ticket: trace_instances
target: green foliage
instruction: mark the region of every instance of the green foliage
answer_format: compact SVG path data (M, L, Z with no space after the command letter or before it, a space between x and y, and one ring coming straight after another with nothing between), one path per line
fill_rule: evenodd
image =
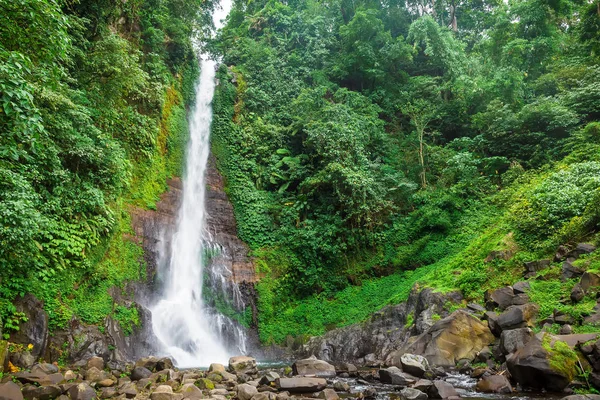
M574 350L571 349L567 343L557 340L552 343L552 339L550 335L545 334L542 340L542 346L549 354L549 364L552 369L571 380L575 378L576 374L576 366L578 362L578 357Z
M135 327L140 327L140 321L138 312L137 308L133 306L128 308L124 306L118 305L115 307L114 316L126 336L133 334Z
M109 291L124 289L126 282L140 278L144 267L141 246L132 239L130 205L152 207L165 188L165 179L180 173L187 132L185 107L191 100L191 86L198 72L191 46L193 29L207 22L204 15L213 5L209 3L188 2L179 7L166 1L150 0L126 2L88 1L65 2L52 0L0 0L0 139L0 320L13 326L18 323L12 300L30 291L44 301L52 329L65 326L74 315L85 323L97 324L113 313L128 332L136 322L135 312L115 305Z

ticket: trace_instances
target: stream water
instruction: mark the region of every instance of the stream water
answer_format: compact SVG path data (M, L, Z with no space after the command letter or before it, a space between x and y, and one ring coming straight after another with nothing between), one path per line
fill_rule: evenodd
M213 241L206 225L206 211L205 202L206 188L205 177L210 149L210 131L212 119L212 101L215 89L215 70L218 63L203 52L200 56L201 73L196 86L196 102L189 119L190 136L187 150L185 172L183 180L183 199L179 213L176 231L173 235L162 279L163 283L162 293L159 300L152 309L153 330L165 352L172 356L179 367L199 367L214 362L226 363L231 355L243 353L245 349L245 336L241 327L209 305L204 298L203 287L208 287L235 301L239 300L239 289L233 284L228 284L228 275L232 273L224 266L210 261L219 257L209 257L224 251L221 246ZM213 19L216 29L220 28L231 7L231 0L222 0L213 13Z

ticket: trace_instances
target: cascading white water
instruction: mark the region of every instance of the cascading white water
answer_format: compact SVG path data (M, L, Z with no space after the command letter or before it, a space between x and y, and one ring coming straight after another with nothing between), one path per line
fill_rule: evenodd
M212 119L212 109L211 104L215 88L215 68L217 63L204 53L200 55L201 63L201 73L196 88L196 103L189 120L190 136L187 152L185 175L183 182L183 199L178 219L177 228L172 238L167 272L164 278L165 287L162 298L152 309L153 328L155 335L180 367L193 367L204 366L214 362L226 363L229 356L223 337L223 330L230 330L229 335L236 337L234 345L237 351L244 350L243 333L232 321L212 310L204 303L202 293L205 258L205 252L211 249L210 237L205 226L206 215L205 202L205 175L210 148L210 130ZM213 19L216 29L220 28L231 7L231 0L222 0L213 13ZM210 277L211 281L223 280L226 272L215 268ZM239 290L234 291L233 296L239 294Z

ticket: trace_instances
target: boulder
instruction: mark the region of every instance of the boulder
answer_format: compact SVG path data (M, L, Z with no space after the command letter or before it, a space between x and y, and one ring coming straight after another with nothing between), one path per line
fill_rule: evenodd
M175 400L182 399L182 394L177 393L173 393L173 388L168 385L160 385L151 393L150 398L152 400Z
M209 374L210 372L221 373L226 372L225 366L221 364L217 363L211 363L208 370Z
M34 384L43 386L44 385L53 384L53 383L48 375L42 372L35 372L37 373L29 372L18 372L13 375L14 379L16 379L20 382L24 384L31 383L29 384Z
M337 400L340 398L336 391L332 389L327 388L322 391L318 393L317 398L325 400Z
M575 353L570 351L566 343L555 340L548 335L542 335L541 339L537 337L532 339L523 347L519 349L507 358L507 367L511 375L521 386L539 389L544 388L551 391L562 391L571 381L575 377L577 357Z
M327 362L320 360L313 356L306 359L301 360L297 360L292 366L293 374L301 376L313 376L325 378L331 378L336 376L335 367Z
M543 259L545 260L538 260L524 263L525 269L525 274L534 274L540 271L549 267L551 263L551 260Z
M453 367L461 359L473 360L479 351L494 341L494 337L487 325L483 323L478 319L464 310L457 310L449 316L436 322L429 330L418 337L411 343L390 355L393 365L401 365L401 356L406 353L421 355L425 357L430 365L446 367Z
M258 370L256 365L256 361L254 358L245 356L237 356L235 357L231 357L229 361L229 370L236 375L241 374L254 375L258 373Z
M595 251L597 247L592 244L588 243L579 243L576 247L576 248L571 251L567 254L567 257L575 258L576 259L580 256L585 254L589 254Z
M585 293L580 283L576 283L573 288L570 295L571 300L576 303L580 301L585 297Z
M147 367L136 366L131 373L130 378L131 376L131 380L136 381L145 378L149 378L152 374L152 373Z
M250 400L254 395L258 394L258 392L257 388L248 384L242 384L237 386L237 396L239 400Z
M33 385L25 385L21 390L22 394L25 399L29 399L46 400L54 399L62 394L62 389L57 385L52 385L42 386L38 387Z
M476 386L476 390L480 392L489 393L512 393L512 387L508 379L503 375L488 375L479 380Z
M377 391L376 389L371 387L367 387L362 393L362 397L365 399L375 399L377 396Z
M600 395L594 394L575 394L577 395L572 395L566 396L560 399L561 400L600 400Z
M397 367L393 366L386 369L379 369L379 377L381 382L384 383L400 386L409 386L417 381L411 376L405 373Z
M400 399L403 400L427 400L428 398L427 394L419 390L411 388L405 388L400 391Z
M194 383L201 389L207 390L211 390L215 389L215 385L214 384L210 379L206 378L200 378Z
M132 382L125 382L121 385L119 385L118 393L124 395L129 399L134 398L137 396L138 392L136 385Z
M95 383L103 380L107 378L107 374L103 371L102 371L95 367L91 367L86 371L85 376L85 380ZM138 379L133 379L136 380Z
M275 382L277 378L281 378L279 374L273 371L269 371L264 375L262 376L259 382L259 384L264 385L269 385L274 382Z
M435 399L441 399L458 398L459 394L452 385L444 381L440 380L437 380L433 382L433 385L429 389L428 394L430 398Z
M109 399L117 396L118 393L116 388L110 387L105 387L100 389L99 399Z
M595 273L586 272L585 271L581 277L581 278L579 283L583 291L586 292L590 289L596 287L600 286L600 275Z
M92 400L96 398L96 392L89 384L85 383L80 383L75 385L68 389L68 394L72 400Z
M480 350L477 355L475 359L476 362L480 362L485 363L493 357L492 352L488 346L486 346Z
M529 328L520 328L501 332L501 338L500 347L503 354L506 355L513 353L519 349L523 347L534 337L533 331Z
M156 363L156 371L160 371L174 368L174 364L172 359L168 357L161 357Z
M135 366L136 367L142 367L147 369L151 371L155 371L159 360L157 357L151 356L149 357L143 357L136 361Z
M273 393L268 393L262 392L264 393L259 393L254 395L251 400L276 400L277 396ZM211 398L215 400L226 400L228 399L224 396L223 395L221 399L217 396L211 396Z
M349 384L343 381L335 381L333 384L333 386L336 391L343 392L350 392L351 388Z
M497 308L503 310L512 305L513 299L515 295L512 286L508 286L492 291L486 292L485 298L486 302L486 306L489 310L493 310Z
M308 393L317 392L322 390L326 388L327 382L325 379L321 378L294 377L292 378L280 378L276 380L276 385L279 390L287 391L295 393Z
M539 310L539 305L532 303L527 303L527 304L509 307L508 309L499 315L496 321L497 325L501 331L514 329L533 326Z
M476 303L468 303L466 308L474 313L480 314L484 314L486 311L486 309L482 306Z
M568 324L564 324L566 325L562 325L559 330L559 335L569 335L573 334L574 331L572 326Z
M562 266L560 279L564 282L570 279L578 278L582 276L584 272L584 271L574 266L571 262L571 261L568 260L564 262Z
M183 396L184 399L191 399L195 400L197 399L201 399L204 397L202 391L197 387L193 384L189 383L188 384L184 384L181 389L180 392Z
M429 380L425 379L419 379L413 386L413 388L421 391L425 393L427 393L433 384L433 382Z
M0 400L23 400L23 395L19 386L15 382L9 381L3 384L0 384Z
M520 282L516 282L513 286L513 290L515 294L524 294L528 293L530 289L530 285L529 282L525 281L518 281Z
M400 357L400 361L402 366L402 370L416 377L421 378L429 368L428 362L426 358L420 355L408 354L404 354Z
M35 365L31 368L31 372L34 373L50 374L54 374L59 372L59 368L56 366L52 364L48 363L39 363Z
M103 370L105 366L104 359L100 357L96 356L94 356L87 360L87 369L89 369L93 367L97 368L99 370Z

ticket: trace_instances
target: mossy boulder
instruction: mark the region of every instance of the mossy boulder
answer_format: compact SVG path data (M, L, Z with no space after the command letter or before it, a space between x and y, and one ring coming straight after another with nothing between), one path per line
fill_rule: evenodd
M197 380L196 379L195 385L199 388L205 390L211 390L215 389L215 385L214 384L210 379L205 378L201 378Z
M454 367L460 359L474 360L479 351L494 341L494 336L486 324L470 314L462 310L458 310L442 320L437 321L434 325L408 345L396 352L392 353L391 358L393 365L401 366L401 356L407 353L424 356L431 366Z
M507 362L507 366L513 378L524 387L528 387L538 389L546 389L550 391L560 392L576 377L576 364L578 360L576 353L570 348L568 344L551 335L544 333L535 337L524 346L508 357Z
M4 340L0 340L0 373L3 373L5 370L5 364L8 364L8 342Z

